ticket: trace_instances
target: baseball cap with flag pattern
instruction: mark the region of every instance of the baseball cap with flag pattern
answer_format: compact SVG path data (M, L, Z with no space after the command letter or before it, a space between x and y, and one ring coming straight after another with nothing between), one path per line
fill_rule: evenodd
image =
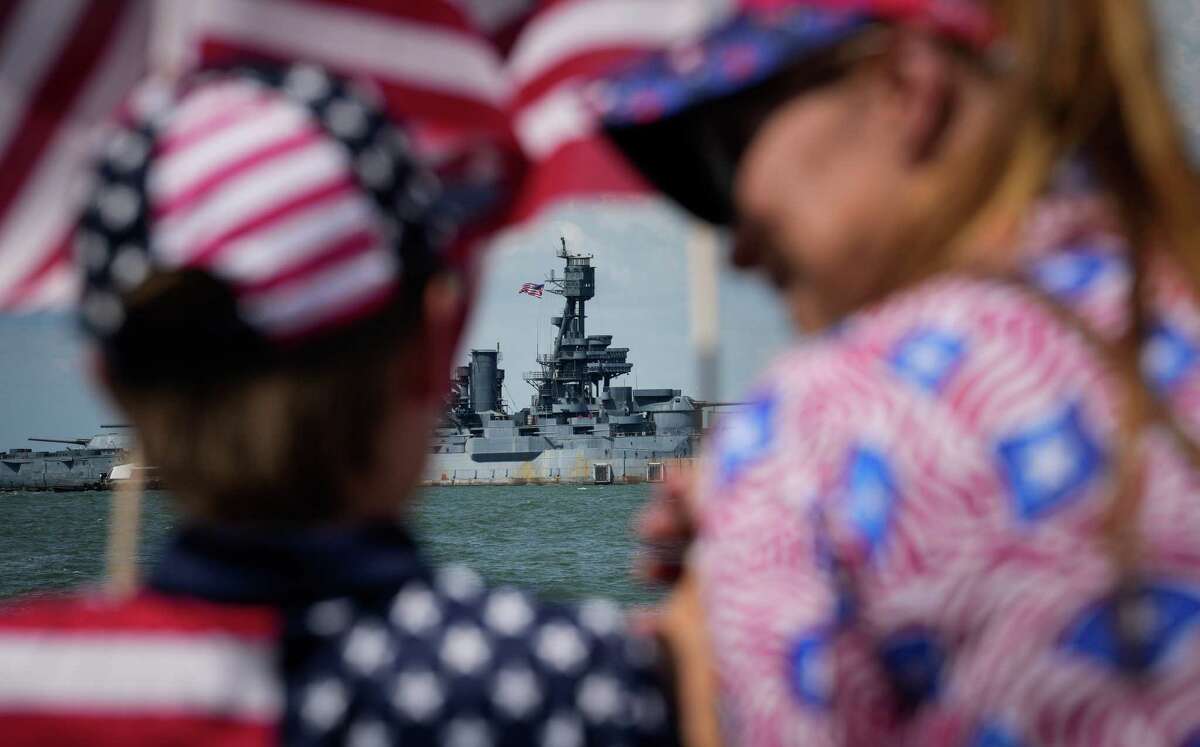
M361 335L392 332L410 317L426 278L442 265L459 216L443 199L437 179L413 159L405 132L388 119L368 88L349 83L308 64L277 68L243 67L199 72L174 89L149 86L137 92L97 164L94 185L75 237L76 257L84 277L80 313L85 329L102 343L110 363L122 377L202 375L325 350Z
M697 216L718 224L732 220L731 211L704 162L711 152L704 128L694 126L737 97L749 94L783 72L822 55L878 23L899 23L921 28L974 51L986 52L1001 35L994 19L980 0L740 0L733 16L700 37L655 54L595 85L589 97L611 139L654 185Z

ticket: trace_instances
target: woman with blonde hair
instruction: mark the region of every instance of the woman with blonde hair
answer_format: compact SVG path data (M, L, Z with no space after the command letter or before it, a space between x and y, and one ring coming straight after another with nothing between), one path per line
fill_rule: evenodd
M745 0L731 21L695 44L673 50L605 83L596 94L613 140L652 182L697 216L736 229L733 263L766 272L810 336L765 374L749 407L722 431L688 505L696 540L666 625L682 657L692 738L704 738L705 657L715 664L722 732L730 743L873 745L1200 745L1200 306L1200 184L1160 75L1151 10L1140 0ZM659 504L645 522L653 540L674 536L669 504ZM703 609L703 628L688 622L692 603Z

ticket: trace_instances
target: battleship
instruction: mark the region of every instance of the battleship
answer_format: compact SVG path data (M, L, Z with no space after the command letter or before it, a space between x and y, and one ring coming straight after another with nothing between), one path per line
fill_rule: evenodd
M712 405L695 400L678 389L640 389L613 385L613 381L632 372L628 348L612 347L613 335L586 333L586 303L595 297L595 269L592 255L569 253L564 239L557 256L566 263L561 277L552 272L543 285L544 291L564 298L563 313L550 319L556 329L552 353L537 355L538 370L525 373L522 378L534 389L529 406L511 413L503 397L505 373L500 367L500 348L470 350L468 365L456 368L445 413L432 441L422 483L433 486L562 483L608 484L662 481L669 472L690 467L703 433L703 412Z
M0 491L70 491L106 489L114 466L130 461L131 437L126 431L100 433L90 437L70 438L29 438L34 442L65 444L68 448L51 451L34 450L30 448L17 448L0 452ZM122 429L126 426L107 425L101 429Z

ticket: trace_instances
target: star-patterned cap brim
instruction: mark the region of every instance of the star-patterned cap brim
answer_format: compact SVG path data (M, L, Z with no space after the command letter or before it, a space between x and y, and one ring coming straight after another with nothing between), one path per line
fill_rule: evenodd
M658 189L698 217L716 224L729 223L733 216L727 193L735 164L722 162L727 153L715 153L711 123L715 111L740 107L738 97L751 92L788 70L797 69L883 20L912 21L977 47L989 43L993 36L990 19L975 0L745 0L739 13L701 38L656 54L591 86L587 97L608 135L636 168Z

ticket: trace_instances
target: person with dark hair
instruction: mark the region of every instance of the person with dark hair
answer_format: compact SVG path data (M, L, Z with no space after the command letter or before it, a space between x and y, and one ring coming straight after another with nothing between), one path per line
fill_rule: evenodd
M743 0L729 23L598 85L594 97L614 141L650 181L694 214L735 231L734 264L763 271L810 336L769 368L746 408L722 429L693 491L673 494L696 533L682 585L668 605L664 628L689 654L680 660L688 733L710 740L718 724L729 743L764 745L1194 745L1200 741L1200 318L1200 181L1158 68L1151 7L1139 0ZM652 506L642 525L652 541L679 540L686 530L670 497Z
M84 280L80 316L98 351L100 378L138 432L143 452L178 501L181 523L145 584L127 599L88 594L20 601L0 608L0 743L7 745L88 744L443 744L456 746L658 744L673 742L669 701L664 698L653 644L627 633L618 607L598 599L573 607L547 605L518 588L488 588L465 566L431 567L404 527L431 430L442 410L451 364L467 312L471 269L468 253L447 251L460 211L443 199L437 180L414 159L405 131L387 119L369 91L310 66L199 71L174 90L142 89L105 147L74 243Z

